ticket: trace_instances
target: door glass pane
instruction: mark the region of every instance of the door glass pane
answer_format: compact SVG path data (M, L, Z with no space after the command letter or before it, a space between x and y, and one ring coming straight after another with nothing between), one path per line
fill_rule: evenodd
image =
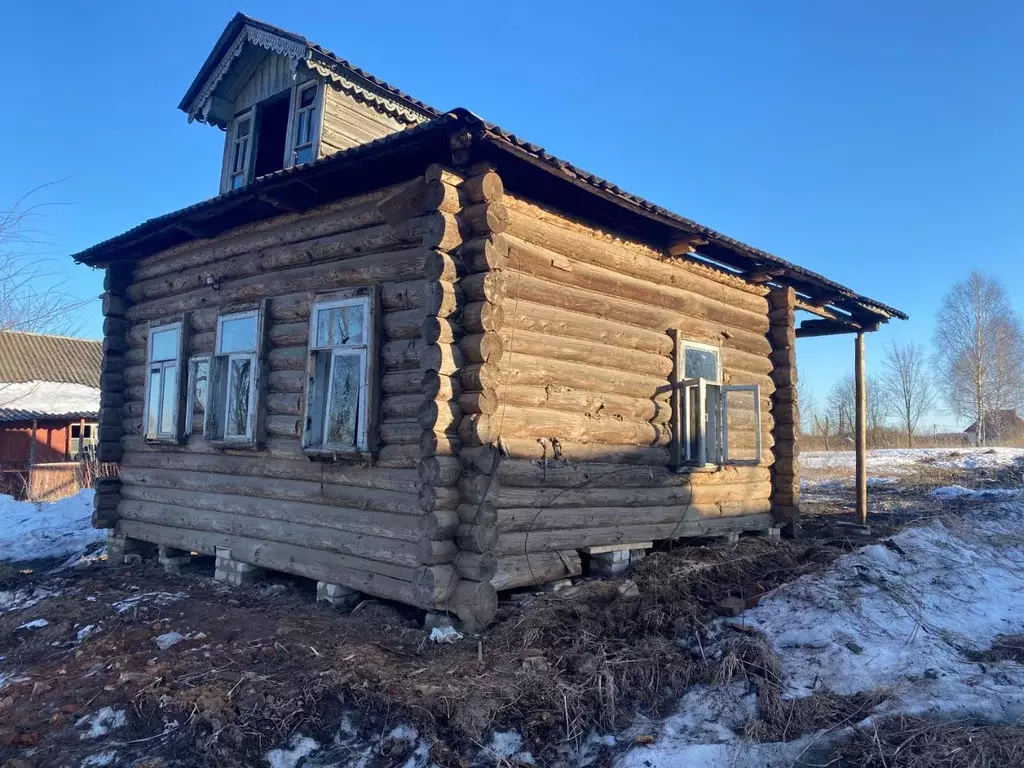
M255 315L240 317L222 318L218 353L247 352L254 351L256 346L256 335L257 319Z
M316 346L322 347L346 345L362 345L364 341L364 307L360 305L349 305L318 310L317 317L317 337Z
M361 358L357 355L334 355L331 388L327 409L326 442L332 445L355 447L358 424L358 409L361 378Z
M251 360L245 358L230 360L228 388L227 419L225 434L232 437L246 436L249 415L249 396L251 384Z
M311 162L312 158L312 146L307 146L301 149L295 151L295 164L302 164Z
M178 339L178 334L177 330L172 328L155 332L151 334L151 361L162 361L173 360L177 357Z
M159 405L161 389L160 382L160 368L151 369L150 375L149 388L149 398L147 406L147 416L146 435L156 435L159 422Z
M717 352L693 347L686 347L684 360L685 364L684 378L702 378L714 382L719 382L718 361Z
M316 94L316 87L308 87L301 91L300 92L299 108L303 108L312 105Z
M175 434L174 418L175 402L177 395L177 388L176 365L167 365L163 371L163 396L159 432L165 434Z
M237 138L245 137L249 135L250 127L250 119L241 120L237 125L236 139Z

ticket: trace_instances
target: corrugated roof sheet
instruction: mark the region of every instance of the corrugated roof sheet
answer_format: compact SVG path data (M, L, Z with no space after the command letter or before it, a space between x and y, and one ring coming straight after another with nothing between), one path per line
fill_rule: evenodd
M742 272L779 271L779 282L792 284L806 294L834 294L837 300L829 302L847 311L864 312L883 320L887 317L908 318L902 311L858 293L815 272L748 245L627 192L616 185L563 160L464 109L459 108L427 122L351 148L309 164L282 170L257 179L253 184L145 222L120 235L93 246L73 256L77 261L94 265L121 258L141 257L197 238L196 229L211 238L232 227L282 214L269 201L274 195L289 196L296 188L304 194L317 190L309 205L321 204L353 192L345 185L381 179L375 169L389 157L400 164L412 158L425 162L442 162L446 155L450 162L449 136L455 132L469 130L497 151L499 158L513 158L545 171L544 177L561 180L613 204L614 208L637 220L655 221L663 232L674 232L676 237L695 235L707 240L717 252L717 257L727 256ZM584 217L601 225L603 216L594 205L588 206ZM347 172L356 166L361 170L358 174ZM517 190L530 196L530 188Z
M102 342L77 338L13 331L0 331L0 382L12 383L37 381L80 384L91 387L99 387L102 356Z

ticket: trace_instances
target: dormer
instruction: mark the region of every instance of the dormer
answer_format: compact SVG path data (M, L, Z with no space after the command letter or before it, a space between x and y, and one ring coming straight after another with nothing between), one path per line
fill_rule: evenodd
M226 134L220 181L221 193L244 187L257 178L285 169L304 164L428 121L438 114L434 109L410 97L298 35L237 13L227 26L179 105L189 119L220 127Z

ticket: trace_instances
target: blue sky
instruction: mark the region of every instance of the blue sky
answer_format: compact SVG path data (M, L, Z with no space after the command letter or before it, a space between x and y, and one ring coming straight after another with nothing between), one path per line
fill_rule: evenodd
M951 282L978 265L1004 280L1019 312L1024 310L1024 87L1024 5L1016 2L698 2L631 4L598 2L390 3L386 14L370 3L183 0L173 3L61 2L3 4L0 21L8 32L0 57L6 77L0 201L9 202L36 185L66 178L40 198L68 204L50 208L43 223L51 253L62 257L156 216L216 194L223 134L207 125L189 124L175 106L228 19L238 10L301 33L439 109L463 106L644 197L910 312L911 322L893 323L868 339L869 365L878 363L883 345L912 339L931 344L936 306ZM801 373L819 393L852 366L852 341L846 336L800 342ZM102 276L64 260L60 266L82 297L100 293ZM100 336L98 303L82 312L82 335Z

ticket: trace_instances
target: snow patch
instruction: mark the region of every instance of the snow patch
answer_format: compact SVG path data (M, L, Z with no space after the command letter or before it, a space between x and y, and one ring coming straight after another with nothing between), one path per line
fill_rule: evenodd
M186 639L185 636L177 632L172 631L154 638L154 642L158 647L162 651L166 650L178 643Z
M83 384L45 381L28 381L30 382L0 383L0 408L27 411L54 416L99 413L100 390Z
M10 496L0 495L0 560L13 562L67 557L105 539L105 531L92 528L91 521L94 491L90 489L84 489L75 495L58 501L37 503L16 501Z
M272 768L297 768L301 761L320 748L320 744L315 740L309 737L296 735L291 738L288 747L272 750L267 755L267 759Z
M937 520L899 532L886 543L872 544L838 560L824 573L805 576L779 588L739 618L718 621L718 632L726 633L730 624L759 630L780 657L785 698L803 698L823 689L847 695L884 689L889 695L874 715L906 714L1010 724L1024 718L1024 666L1013 662L975 663L968 652L988 649L999 634L1024 634L1024 502L991 502L975 506L960 518ZM757 713L754 695L741 684L693 688L681 700L678 713L664 724L661 738L654 744L634 747L615 764L619 768L665 768L682 765L700 768L785 767L842 734L812 734L785 744L746 743L740 736L744 724Z
M88 731L80 735L79 739L97 739L107 735L111 731L123 727L127 721L124 711L114 709L108 706L102 708L91 717L87 717L78 723L78 727L83 728L87 727Z
M123 614L144 604L149 603L159 606L165 606L182 599L188 596L183 593L151 592L146 592L129 597L111 604L111 607L119 614Z
M16 628L19 629L26 629L31 630L40 629L49 625L48 620L40 618L25 623Z
M91 768L94 766L98 767L114 765L117 757L117 752L112 750L87 756L80 764L81 768Z
M32 607L47 598L57 596L58 592L37 588L23 590L9 591L0 591L0 613L5 613Z

